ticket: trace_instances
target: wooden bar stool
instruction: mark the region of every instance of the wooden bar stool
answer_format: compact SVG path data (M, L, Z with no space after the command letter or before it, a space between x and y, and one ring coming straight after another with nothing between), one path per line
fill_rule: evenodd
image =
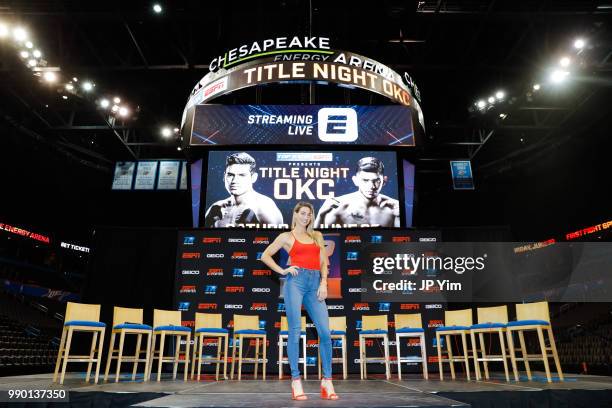
M384 351L384 359L386 374L386 379L390 380L390 360L388 334L388 320L387 315L377 315L373 316L362 316L362 329L359 334L360 359L361 377L362 380L367 378L367 361L380 362L380 357L367 358L366 351L365 340L368 339L382 338Z
M473 357L477 380L481 380L480 362L483 362L485 377L489 381L488 361L502 361L503 363L506 381L510 381L509 377L508 366L506 351L506 327L508 320L507 306L494 307L477 308L477 312L478 324L472 325L470 329L470 333L473 350ZM498 334L501 350L501 355L487 355L484 338L484 333L494 334ZM518 379L516 371L514 372L515 378ZM476 341L477 334L479 342Z
M89 383L89 379L93 363L96 362L96 369L94 383L98 383L100 364L103 347L103 342L106 324L99 321L101 305L84 304L68 302L66 308L62 333L53 379L56 383L60 365L62 362L61 369L60 384L63 384L65 375L66 367L68 362L88 362L87 372L85 381ZM93 336L89 355L69 355L73 333L76 332L93 333ZM96 343L99 337L99 341L97 351L96 348Z
M396 351L397 353L398 377L401 381L401 363L406 362L413 362L422 363L423 378L428 380L428 372L426 350L425 333L422 324L421 314L395 314ZM401 357L400 338L419 338L420 350L420 357Z
M188 373L189 355L189 351L191 336L191 328L181 326L181 311L173 311L154 309L152 346L151 350L148 376L151 373L154 359L158 358L157 382L161 381L161 369L163 363L173 363L173 380L176 380L178 364L183 362L184 366L184 381L187 381ZM174 356L164 357L164 349L166 336L174 336L176 343ZM186 349L184 361L180 361L179 357L180 351L180 342L182 337L186 337ZM156 350L156 344L157 336L160 336L159 350Z
M455 380L454 362L463 362L465 365L467 379L470 380L469 361L469 352L466 337L473 322L471 309L454 311L445 311L445 326L436 328L437 355L438 355L440 380L443 380L443 362L448 362L450 366L452 379ZM463 357L454 357L452 352L451 337L454 335L461 336ZM442 359L441 335L445 336L448 355L448 359Z
M195 312L195 334L191 370L191 377L193 380L195 367L197 363L197 377L199 382L201 371L201 364L207 362L216 363L216 380L219 380L220 363L223 363L223 379L227 379L228 342L228 330L222 326L222 314L217 314L201 313ZM217 354L216 358L212 357L203 357L204 338L217 338ZM222 342L223 344L223 358L221 358Z
M338 358L332 358L332 364L342 364L343 370L343 379L347 379L348 375L347 370L347 349L346 328L347 328L345 316L329 317L330 335L333 344L333 340L340 340L341 344L341 351L342 357ZM319 349L318 358L318 378L321 379L321 364L320 351Z
M115 382L119 382L120 374L120 369L122 362L133 363L132 378L133 382L136 377L137 367L139 362L145 362L144 377L144 382L148 381L148 366L151 348L152 327L143 323L143 309L139 309L118 307L114 307L113 320L113 324L104 379L105 383L108 379L111 362L112 358L117 360L116 375ZM131 334L137 335L137 342L134 356L123 357L124 342L125 336ZM147 336L146 345L146 349L141 351L141 343L143 334ZM119 337L119 348L114 350L115 337L118 333ZM145 352L145 358L140 358L140 354Z
M266 331L259 329L259 319L258 315L234 315L234 328L232 350L232 361L230 378L233 379L234 373L234 364L236 360L236 347L237 341L239 350L238 357L238 380L241 381L241 371L243 362L255 364L254 374L254 378L257 379L259 360L259 345L261 340L263 343L263 380L266 380L266 356L267 346L266 348L267 338ZM250 359L243 358L243 339L255 339L256 342L255 357Z
M288 335L289 335L287 319L286 316L281 316L281 330L279 334L278 348L279 352L278 360L279 364L279 379L282 379L283 375L283 365L288 363L288 357L283 357L283 341L288 342ZM302 315L301 320L301 325L300 338L302 342L302 348L303 358L299 358L299 362L303 363L303 375L305 380L307 377L307 370L306 347L307 343L306 336L306 317Z
M514 372L517 373L517 361L524 361L528 379L532 381L532 376L529 364L529 361L542 361L544 365L547 381L552 383L548 359L553 357L560 381L564 381L564 378L559 359L553 334L550 318L548 302L544 301L535 303L521 304L516 304L516 316L517 320L507 324L507 336L511 359ZM541 354L536 354L528 355L527 351L524 336L524 331L537 331ZM516 357L516 350L514 346L513 333L518 333L521 349L521 358ZM544 330L548 335L548 340L551 347L546 347L544 335ZM518 376L515 373L515 379L518 380Z

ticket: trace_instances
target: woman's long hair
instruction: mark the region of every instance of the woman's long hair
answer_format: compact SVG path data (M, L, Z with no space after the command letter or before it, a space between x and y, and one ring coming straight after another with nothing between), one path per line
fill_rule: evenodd
M309 224L307 225L306 230L307 235L310 236L317 245L318 246L323 249L325 248L323 240L321 235L315 233L313 226L314 225L315 215L314 208L312 204L308 202L304 201L299 201L293 209L293 213L291 227L292 231L294 229L297 223L297 215L301 208L306 207L311 211L311 219Z

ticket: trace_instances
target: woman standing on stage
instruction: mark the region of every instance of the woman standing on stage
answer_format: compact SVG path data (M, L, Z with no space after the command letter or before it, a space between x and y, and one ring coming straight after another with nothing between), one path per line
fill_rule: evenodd
M287 352L292 376L292 398L296 400L306 400L307 396L303 391L299 368L299 345L301 326L301 306L304 305L308 314L315 325L319 336L319 347L323 372L323 378L321 382L321 398L337 400L332 381L332 350L329 326L329 318L326 304L327 292L328 259L326 253L322 233L313 230L314 216L314 208L309 202L299 202L294 208L290 232L281 233L266 249L260 258L269 268L282 275L286 275L284 287L284 298L289 331L288 336ZM290 266L282 268L272 258L281 248L288 252Z

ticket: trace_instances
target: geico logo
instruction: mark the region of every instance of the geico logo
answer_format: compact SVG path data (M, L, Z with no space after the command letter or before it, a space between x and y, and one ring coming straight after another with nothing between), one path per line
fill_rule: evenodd
M194 285L183 285L180 290L180 293L196 293L196 286Z
M234 252L232 255L231 259L248 259L248 255L247 252Z
M365 339L364 342L366 347L372 347L374 344L374 340L372 339ZM354 347L359 347L359 340L355 340L354 343Z
M200 271L198 270L183 270L182 273L182 275L199 275L200 273Z
M442 309L442 304L427 304L426 306L425 304L425 309Z
M420 239L419 237L419 242L435 242L438 240L434 237L421 237Z
M396 341L389 341L388 344L390 346L394 346L396 345ZM383 340L383 346L385 342Z
M363 293L367 292L367 288L349 288L348 292L351 293Z
M228 293L244 293L245 289L243 286L229 286L225 288L225 292Z
M228 238L228 243L245 243L246 241L246 239L244 238Z
M430 320L428 324L428 327L442 327L443 325L443 321L441 320Z
M184 252L182 255L182 259L200 259L201 254L198 252Z
M396 236L392 237L392 242L396 243L407 242L411 242L411 237L407 236Z
M252 303L250 310L257 311L266 311L268 310L267 303Z
M267 269L254 269L252 272L253 276L270 276L272 275L272 271Z
M363 271L360 269L350 269L347 272L349 277L350 276L358 276L363 274Z
M217 308L217 304L215 303L199 303L198 305L198 309L203 310L216 310Z
M188 327L194 327L195 325L195 320L190 320L188 321L181 321L181 326Z
M206 257L209 258L224 258L224 254L222 253L216 253L214 254L208 253Z
M403 303L400 305L400 309L403 310L419 310L420 307L419 304L413 304Z
M222 242L222 238L218 237L204 237L202 241L202 242L206 244L213 243L220 243Z
M253 241L253 244L269 244L269 238L267 237L255 237Z
M209 268L208 272L207 270L207 275L210 276L222 276L223 274L223 269L221 268Z
M224 307L226 309L242 309L243 307L243 305L241 304L225 304Z
M356 311L369 311L370 309L369 303L354 303L353 309L351 310Z
M350 235L345 238L345 243L361 243L361 237L358 235Z
M327 305L328 310L344 310L344 305Z
M252 288L252 292L259 293L268 293L272 290L269 288Z

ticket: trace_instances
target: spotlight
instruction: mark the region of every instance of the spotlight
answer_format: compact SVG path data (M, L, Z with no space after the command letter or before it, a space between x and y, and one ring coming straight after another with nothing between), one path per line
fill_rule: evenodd
M488 101L491 105L492 104L495 102L495 98L492 96L491 95L488 99Z
M486 105L485 101L483 100L479 100L476 104L476 105L479 109L483 109Z
M559 62L559 64L563 67L567 67L569 66L571 61L570 60L568 57L562 57Z
M2 23L0 23L0 38L4 38L4 37L8 36L9 32L9 27Z
M110 105L110 101L107 99L101 99L100 102L99 101L101 107L105 109L109 107Z
M71 91L75 88L74 87L71 83L69 83L65 85L65 89L69 91Z
M170 128L169 127L165 127L161 129L161 135L165 138L169 138L171 136L172 132Z
M536 91L540 90L541 87L539 83L538 85L537 83L533 85L533 90Z
M505 96L505 93L502 91L500 90L496 92L495 96L498 100L502 100Z
M114 97L113 100L113 101L115 104L119 104L121 101L122 100L118 97Z
M73 82L78 82L78 79L75 77L72 78Z
M499 114L499 116L501 119L505 119L508 115L504 113L500 113L502 114Z
M28 61L28 65L32 67L35 67L37 65L37 61L35 59L31 59Z
M32 53L32 55L36 58L41 58L42 54L41 51L37 50L34 50Z
M95 85L92 83L88 81L84 81L82 85L83 90L87 92L91 91Z
M175 128L173 129L175 133L178 133L179 132L179 128Z
M62 95L62 97L65 101L66 100L69 98L65 95Z
M118 109L120 109L118 105L114 105L111 107L111 111L115 113L116 112L120 110Z
M26 40L28 36L28 35L25 29L21 27L18 27L13 30L13 36L16 41L21 42Z
M25 44L26 48L30 49L33 48L33 43L31 41L27 41Z
M20 51L20 56L25 59L29 57L29 52L24 50L22 51Z
M129 110L125 107L120 107L118 112L120 116L125 117L127 117L129 114Z
M52 83L56 81L57 80L57 76L55 72L50 71L46 71L43 75L44 80L50 83Z
M574 41L574 47L577 49L583 49L586 44L584 39L579 38Z
M177 148L177 151L181 151L182 149L179 145Z
M161 5L156 3L156 4L153 5L153 11L158 14L162 12L163 10L163 9Z
M560 70L556 69L558 70L554 70L551 74L550 79L553 83L560 83L564 81L569 74L569 72Z

